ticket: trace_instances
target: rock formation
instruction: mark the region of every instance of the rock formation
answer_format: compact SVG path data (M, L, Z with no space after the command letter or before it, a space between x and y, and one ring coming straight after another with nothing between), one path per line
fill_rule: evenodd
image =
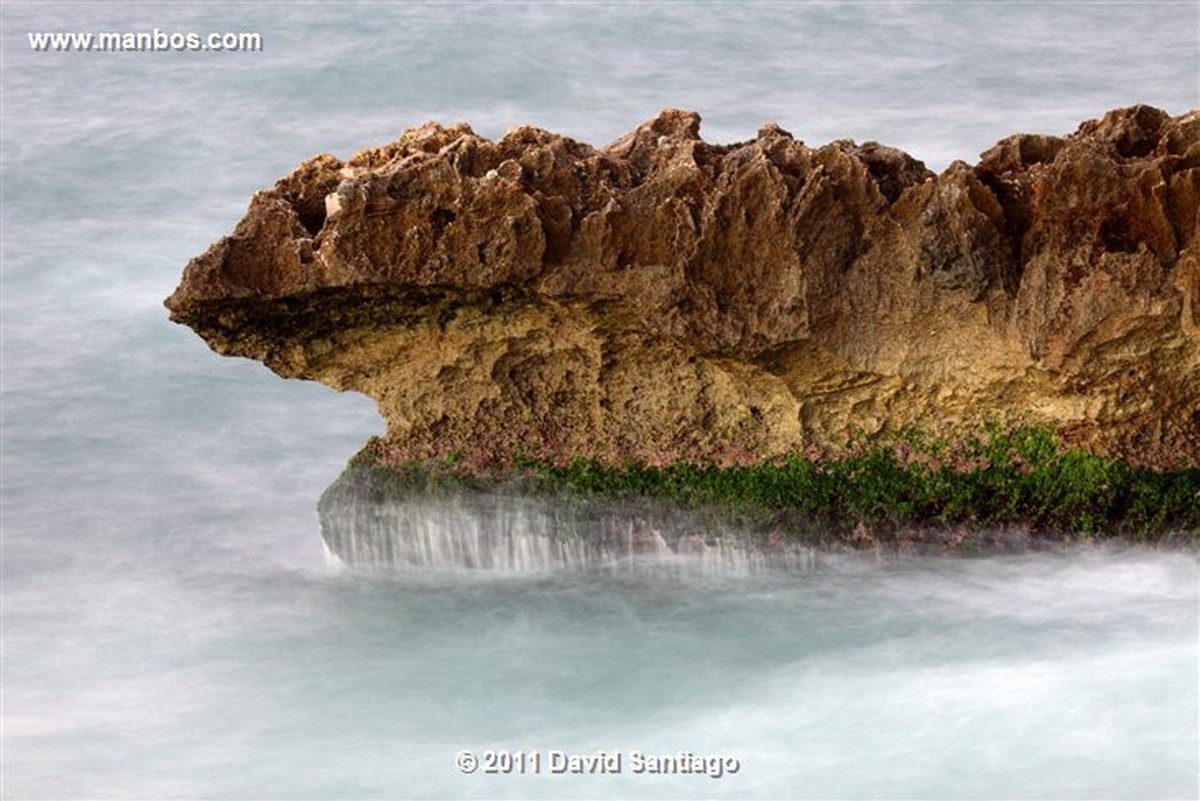
M374 397L388 426L377 451L386 462L455 455L479 468L502 464L516 454L559 460L581 455L605 460L753 462L909 429L950 437L980 432L988 424L1049 426L1066 443L1153 467L1200 465L1200 111L1178 116L1136 105L1085 123L1070 137L1018 134L1000 141L973 166L957 161L938 176L896 148L843 141L812 149L770 123L752 141L716 146L701 140L697 114L669 109L603 149L531 127L518 127L493 143L462 125L427 124L346 161L319 155L253 198L237 229L189 264L167 308L220 353L258 359L282 376L314 380Z

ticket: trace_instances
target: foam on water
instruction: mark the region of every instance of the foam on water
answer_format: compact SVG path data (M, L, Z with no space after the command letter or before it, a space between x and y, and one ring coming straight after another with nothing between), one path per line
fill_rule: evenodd
M24 654L9 670L9 733L25 758L14 786L62 794L248 796L270 791L283 797L892 797L1186 797L1196 792L1196 561L1188 555L1080 551L1001 559L923 559L884 564L847 557L822 556L811 572L664 580L648 574L517 576L482 573L382 574L355 569L264 575L131 576L92 588L115 592L68 615L62 598L37 626L25 625L13 644ZM602 751L716 754L738 757L742 769L718 781L696 776L492 776L458 773L451 760L462 749Z

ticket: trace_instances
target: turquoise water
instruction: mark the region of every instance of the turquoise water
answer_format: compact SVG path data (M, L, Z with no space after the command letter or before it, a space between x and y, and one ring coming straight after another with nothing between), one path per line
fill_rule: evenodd
M234 227L251 195L317 151L345 156L430 118L468 121L488 137L530 122L600 145L668 105L699 109L710 141L744 140L770 118L812 145L845 136L902 146L938 170L1017 130L1064 133L1111 107L1145 101L1178 113L1197 106L1200 9L1193 3L309 4L26 3L3 5L2 442L3 749L0 782L4 798L797 797L1001 798L1194 797L1197 793L1197 565L1194 555L1088 551L1000 559L875 562L824 558L812 572L727 578L398 575L347 568L328 558L319 535L315 501L380 421L367 399L277 378L259 364L216 357L161 309L187 260ZM263 53L34 53L27 32L147 29L262 32ZM620 775L464 775L454 760L460 751L622 755ZM632 752L733 757L740 769L724 776L632 774Z

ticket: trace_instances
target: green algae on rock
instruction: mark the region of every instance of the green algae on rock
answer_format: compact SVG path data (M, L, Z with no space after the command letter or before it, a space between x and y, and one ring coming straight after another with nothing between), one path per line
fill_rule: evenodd
M379 463L379 440L364 448L320 500L322 531L332 550L348 562L407 566L436 562L435 550L453 551L466 567L510 567L513 560L542 567L610 566L635 555L700 556L729 570L810 565L814 548L897 554L1017 551L1106 539L1194 549L1200 536L1200 467L1160 472L1131 467L1118 459L1058 447L1048 430L1022 429L954 445L910 434L883 445L858 446L816 461L793 456L775 463L724 466L691 463L607 465L581 458L561 466L517 456L509 469L483 474L465 469L454 459L399 465ZM448 545L446 535L412 536L448 514L455 519L445 530L468 533L464 541Z

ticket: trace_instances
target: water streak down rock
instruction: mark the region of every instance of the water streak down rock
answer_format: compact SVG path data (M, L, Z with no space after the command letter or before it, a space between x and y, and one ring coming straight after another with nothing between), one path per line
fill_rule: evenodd
M1084 123L1069 137L1015 134L986 151L976 166L957 161L937 176L903 151L841 140L814 150L771 123L743 144L711 145L700 139L698 114L669 109L603 149L531 127L518 127L493 143L462 125L427 124L345 161L321 154L255 197L237 229L190 263L166 307L219 353L259 359L281 376L310 379L375 398L388 428L377 449L385 462L456 455L479 469L503 464L517 453L559 461L582 455L610 462L759 461L911 428L949 437L980 432L988 424L1049 426L1065 443L1152 467L1200 465L1200 111L1176 117L1139 105Z

